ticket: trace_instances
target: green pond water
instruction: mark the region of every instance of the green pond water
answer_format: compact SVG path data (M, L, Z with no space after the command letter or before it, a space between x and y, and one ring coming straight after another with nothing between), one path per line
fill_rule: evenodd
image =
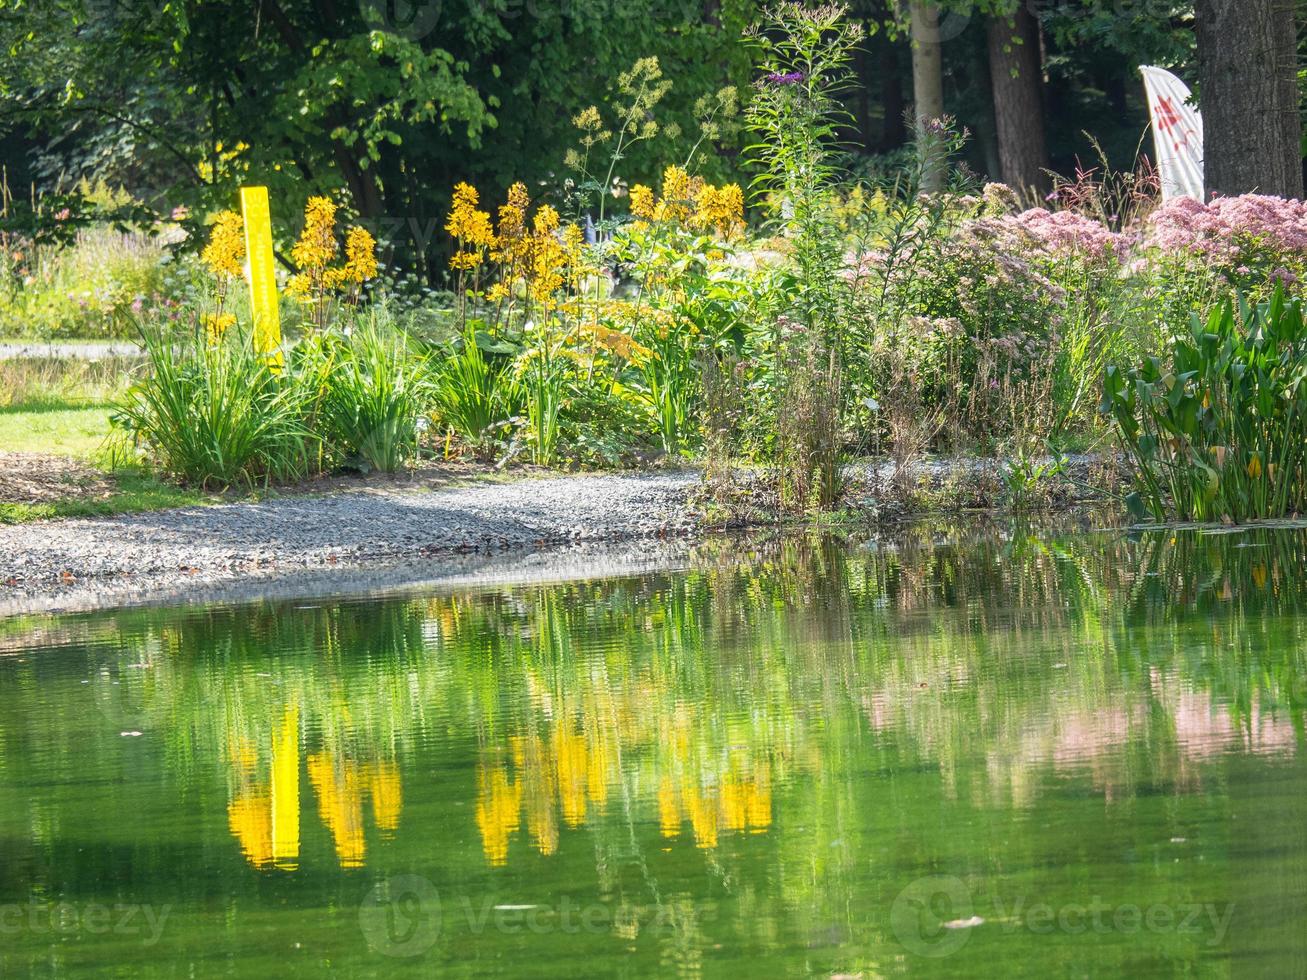
M934 532L875 547L808 539L705 544L677 571L615 579L203 608L152 608L0 620L0 976L831 976L1302 976L1307 969L1307 777L1302 707L1307 699L1307 538L1300 532L1117 534Z

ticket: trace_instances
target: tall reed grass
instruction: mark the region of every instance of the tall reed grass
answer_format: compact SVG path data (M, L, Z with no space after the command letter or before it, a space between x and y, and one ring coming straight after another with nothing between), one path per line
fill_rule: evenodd
M186 482L206 488L298 479L311 472L321 439L307 424L313 392L295 373L276 373L265 356L255 352L249 332L232 328L217 344L147 332L144 342L149 364L146 374L132 386L112 419L138 445L143 445L164 470Z

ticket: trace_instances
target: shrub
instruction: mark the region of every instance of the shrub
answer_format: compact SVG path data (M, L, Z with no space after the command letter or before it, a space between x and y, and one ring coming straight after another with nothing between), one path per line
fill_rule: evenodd
M1270 300L1257 306L1226 300L1205 319L1195 315L1190 330L1175 337L1168 357L1150 357L1133 369L1114 364L1106 370L1102 410L1110 415L1134 467L1137 490L1131 499L1132 509L1163 519L1242 521L1301 513L1307 505L1307 338L1301 300L1289 300L1279 288Z

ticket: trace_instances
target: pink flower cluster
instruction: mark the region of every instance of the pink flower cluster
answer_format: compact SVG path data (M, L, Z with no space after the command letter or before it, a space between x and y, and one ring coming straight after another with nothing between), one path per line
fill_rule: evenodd
M1247 261L1247 250L1278 253L1301 259L1307 256L1307 202L1261 195L1243 195L1236 197L1218 198L1208 205L1186 197L1171 200L1156 211L1152 218L1148 243L1167 253L1196 253L1222 264L1237 265Z
M1124 256L1134 242L1133 236L1114 232L1103 224L1070 210L1051 212L1041 207L1001 219L1013 223L1037 240L1045 249L1058 256L1080 255L1095 260Z
M1095 259L1124 256L1134 242L1132 236L1117 233L1102 223L1070 210L1055 212L1041 208L1035 208L1019 214L1012 219L1055 255L1082 255Z

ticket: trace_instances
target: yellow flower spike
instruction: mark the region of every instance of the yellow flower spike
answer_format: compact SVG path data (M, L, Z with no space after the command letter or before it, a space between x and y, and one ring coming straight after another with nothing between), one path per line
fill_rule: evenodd
M1262 463L1258 455L1254 455L1247 465L1246 469L1250 478L1255 480L1260 478L1263 472Z
M673 165L666 168L663 175L662 192L662 199L659 203L656 215L660 219L685 223L691 218L691 207L694 202L697 190L696 182L692 180L687 172L678 166Z
M501 262L512 262L521 257L526 230L526 214L530 204L529 196L525 184L517 182L510 187L506 203L498 209L498 226L492 259Z
M228 210L220 213L212 228L209 240L200 257L218 278L234 278L242 275L245 252L244 227L240 213Z
M539 207L533 219L534 230L537 235L544 235L551 234L559 228L560 220L558 213L552 206L546 204Z
M210 346L218 344L228 330L237 323L235 315L230 313L206 314L203 319L206 340Z
M656 205L652 189L642 184L636 184L630 188L630 211L632 215L638 218L650 221L654 219L656 212Z
M326 197L315 196L309 198L305 208L305 226L291 253L292 259L301 269L320 270L326 267L335 257L339 250L334 228L337 206Z
M563 246L568 255L568 260L574 264L580 263L583 257L584 233L580 226L575 224L569 224L563 233Z
M739 230L744 225L744 198L742 189L738 184L732 183L721 187L718 192L718 204L722 223L720 227L721 233L728 236Z
M345 248L346 256L345 279L356 284L361 284L377 275L378 267L375 254L376 242L372 235L363 227L353 227L348 231Z
M452 268L465 270L473 268L481 263L480 250L495 245L495 238L489 213L479 209L479 194L473 186L461 181L455 188L452 205L444 228L458 242L459 250L451 261Z

